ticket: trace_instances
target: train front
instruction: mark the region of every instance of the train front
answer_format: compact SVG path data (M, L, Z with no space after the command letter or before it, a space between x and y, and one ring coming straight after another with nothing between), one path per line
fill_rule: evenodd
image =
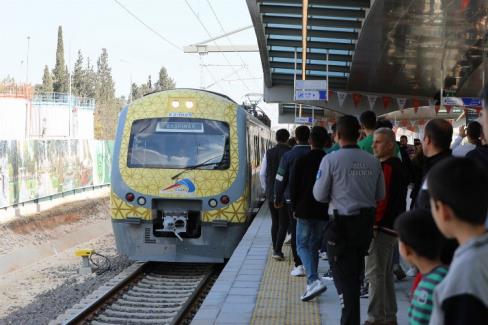
M240 114L236 104L224 96L197 90L182 89L161 92L149 95L132 103L121 112L114 149L111 201L112 223L118 251L134 260L149 261L200 262L222 262L229 257L242 236L248 222L247 214L249 193L246 178L247 171L245 145L245 115Z

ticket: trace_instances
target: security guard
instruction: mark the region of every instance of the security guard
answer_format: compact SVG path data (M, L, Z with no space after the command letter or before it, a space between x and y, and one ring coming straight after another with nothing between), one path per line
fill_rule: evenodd
M328 256L335 285L341 300L342 311L341 320L341 325L360 325L360 287L361 277L364 270L364 258L367 253L372 237L375 213L376 202L384 197L385 187L381 164L374 156L360 149L357 145L360 129L359 121L353 116L347 115L340 118L337 124L337 137L341 149L325 156L321 162L313 190L314 198L320 202L329 203L329 214L330 222L326 231Z

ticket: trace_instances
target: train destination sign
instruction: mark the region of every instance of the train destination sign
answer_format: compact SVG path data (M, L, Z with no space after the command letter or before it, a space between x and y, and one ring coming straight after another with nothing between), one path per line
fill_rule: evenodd
M159 122L156 127L156 132L175 132L196 133L203 133L204 131L203 123L193 122Z

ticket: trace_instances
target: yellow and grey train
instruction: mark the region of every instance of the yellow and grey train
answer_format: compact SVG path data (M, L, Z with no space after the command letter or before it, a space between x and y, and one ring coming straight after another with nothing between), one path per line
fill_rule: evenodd
M264 153L273 141L268 119L243 105L239 105L226 96L208 91L191 89L175 89L153 93L131 103L121 111L115 141L111 180L111 212L113 228L118 251L133 260L146 261L197 262L219 263L229 258L242 237L259 205L263 196L259 181L259 165Z

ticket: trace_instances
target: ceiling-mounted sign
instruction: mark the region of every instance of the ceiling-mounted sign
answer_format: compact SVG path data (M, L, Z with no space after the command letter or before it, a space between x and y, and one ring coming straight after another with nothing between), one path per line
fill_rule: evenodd
M463 96L462 101L464 105L464 106L475 107L481 106L481 100L480 98L464 97Z
M327 80L296 80L295 83L294 100L299 101L328 101L328 93Z
M443 105L456 106L464 106L463 99L459 97L443 97Z
M313 123L313 118L311 117L295 117L295 123L298 124L309 124Z

